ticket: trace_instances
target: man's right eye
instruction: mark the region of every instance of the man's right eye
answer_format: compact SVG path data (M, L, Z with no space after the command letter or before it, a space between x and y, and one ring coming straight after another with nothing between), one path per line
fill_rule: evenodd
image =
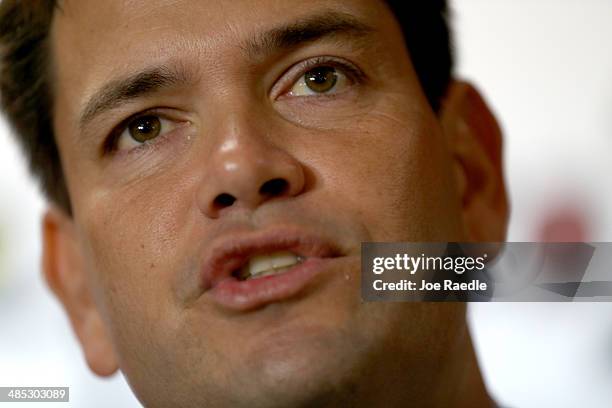
M159 117L151 115L152 116L145 116L137 118L130 122L126 130L131 138L138 143L143 143L155 138L160 134L162 126L161 120Z
M142 146L154 143L156 139L160 138L171 132L180 125L180 122L167 119L157 114L149 113L135 117L129 120L117 129L114 136L110 138L104 149L106 152L130 150Z

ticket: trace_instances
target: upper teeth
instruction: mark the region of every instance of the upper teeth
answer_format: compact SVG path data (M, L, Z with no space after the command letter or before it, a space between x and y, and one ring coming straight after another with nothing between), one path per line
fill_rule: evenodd
M252 256L247 264L239 270L239 278L244 279L257 276L264 276L280 272L285 270L292 266L297 264L303 261L303 258L288 251L280 251L269 254Z

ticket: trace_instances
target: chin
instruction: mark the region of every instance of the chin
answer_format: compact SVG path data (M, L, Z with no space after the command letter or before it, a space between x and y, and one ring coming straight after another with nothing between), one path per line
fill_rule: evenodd
M269 337L265 346L258 345L254 353L250 353L243 362L243 372L249 375L240 377L239 384L231 384L232 391L240 390L241 397L249 407L279 407L350 406L346 400L354 397L356 385L371 362L368 359L368 344L364 339L349 335L347 330L322 326L310 326L301 330L285 331Z
M353 397L358 371L345 361L345 356L336 355L331 357L329 353L321 353L313 356L308 353L295 353L278 360L262 362L261 371L257 372L254 381L250 382L249 387L242 389L245 406L254 407L281 407L346 406L346 404L339 404L339 402Z

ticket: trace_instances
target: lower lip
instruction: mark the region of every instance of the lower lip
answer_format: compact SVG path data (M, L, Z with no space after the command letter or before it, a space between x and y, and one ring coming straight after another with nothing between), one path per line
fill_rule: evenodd
M246 311L258 308L270 303L278 302L295 296L301 292L317 275L321 273L330 259L326 258L308 258L303 262L277 275L272 275L246 280L239 280L234 277L229 277L220 282L210 290L209 294L215 303L224 308L236 311Z

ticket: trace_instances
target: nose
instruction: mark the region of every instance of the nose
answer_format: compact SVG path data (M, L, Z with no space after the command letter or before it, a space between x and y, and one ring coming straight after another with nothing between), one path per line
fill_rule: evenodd
M296 158L286 151L272 144L264 138L252 134L246 135L235 128L233 132L227 132L227 137L223 138L213 152L207 163L207 170L201 182L197 198L200 211L210 218L218 218L225 212L239 208L253 210L270 200L294 197L298 195L304 190L305 176L303 167Z

